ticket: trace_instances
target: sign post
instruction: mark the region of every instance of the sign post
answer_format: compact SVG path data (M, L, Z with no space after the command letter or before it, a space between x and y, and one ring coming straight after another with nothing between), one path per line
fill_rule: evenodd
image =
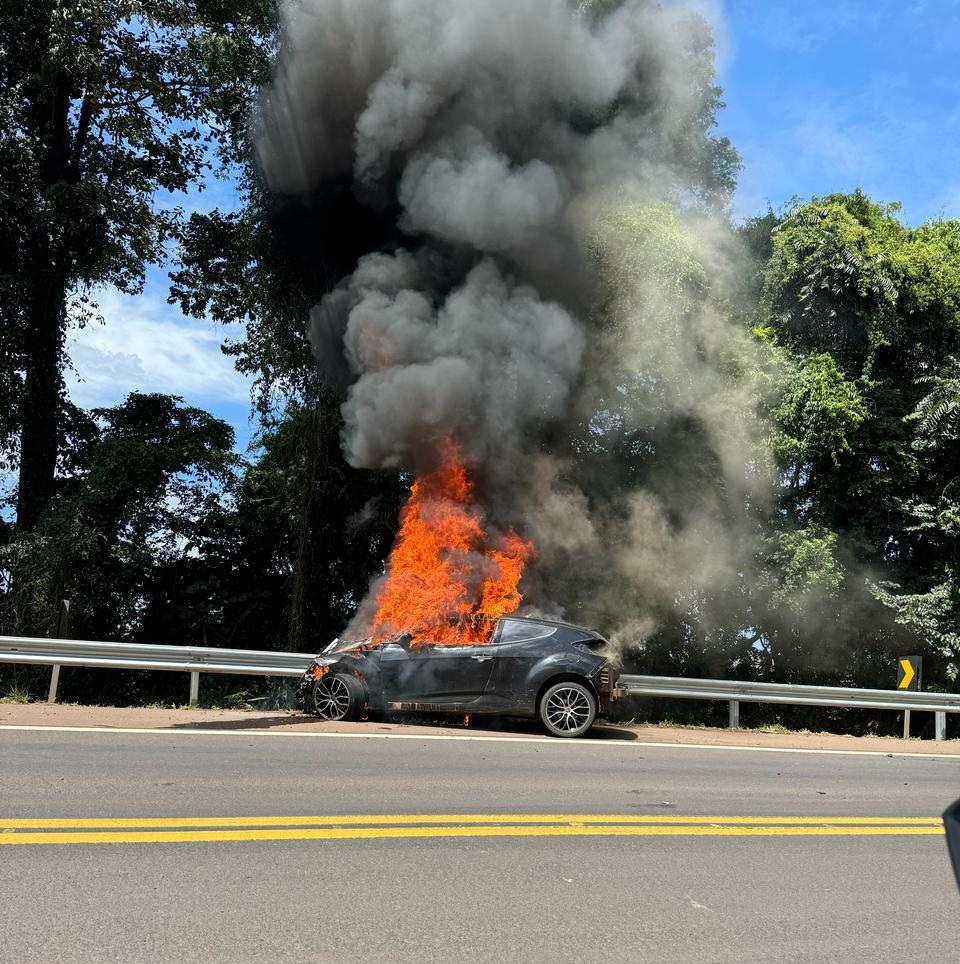
M898 675L897 690L920 691L922 667L922 658L918 656L908 656L898 658ZM910 731L910 709L904 711L904 728L903 739L909 739Z

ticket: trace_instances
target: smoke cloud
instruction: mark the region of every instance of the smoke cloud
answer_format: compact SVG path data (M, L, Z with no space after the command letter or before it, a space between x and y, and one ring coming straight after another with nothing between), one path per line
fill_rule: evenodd
M273 81L264 92L254 127L257 156L269 190L309 202L347 189L353 210L375 226L347 276L340 278L310 315L311 338L320 368L344 395L344 452L354 467L427 470L443 437L453 437L471 460L488 517L503 531L512 527L535 542L539 559L524 587L530 606L596 624L633 645L656 630L663 613L688 606L688 594L719 586L752 551L747 508L758 488L752 453L759 434L747 339L719 308L733 289L738 255L722 225L723 189L712 182L717 141L709 135L709 30L688 5L647 0L290 0L284 6L282 40ZM322 226L329 247L358 229L343 215Z

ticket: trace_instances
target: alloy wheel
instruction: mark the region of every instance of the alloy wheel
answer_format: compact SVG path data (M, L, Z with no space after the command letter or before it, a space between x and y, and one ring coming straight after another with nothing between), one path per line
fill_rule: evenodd
M317 715L322 719L332 721L342 720L346 717L351 707L351 694L345 681L335 674L329 674L317 682L314 692L314 705Z
M558 732L571 733L582 729L589 720L593 709L588 696L580 687L569 686L555 689L548 700L544 710L547 720Z

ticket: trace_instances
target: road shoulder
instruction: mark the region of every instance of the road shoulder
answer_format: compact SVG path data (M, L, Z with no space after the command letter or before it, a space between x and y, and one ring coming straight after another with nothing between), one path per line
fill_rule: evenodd
M359 735L488 736L519 739L543 736L536 724L528 721L504 721L493 728L485 721L465 721L462 717L445 721L377 721L329 724L299 713L284 711L176 709L132 707L96 707L67 704L34 703L30 704L0 704L0 726L103 728L107 729L261 731L284 733L354 733ZM753 730L733 731L719 728L606 725L595 727L591 737L597 741L612 740L671 745L724 746L782 749L908 754L915 753L960 756L960 741L905 740L885 737L858 737L819 733L770 733Z

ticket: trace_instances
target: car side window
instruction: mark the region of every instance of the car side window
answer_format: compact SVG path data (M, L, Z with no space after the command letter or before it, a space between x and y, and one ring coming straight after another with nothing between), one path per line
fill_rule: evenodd
M498 638L499 645L545 639L556 634L558 627L532 620L504 618L501 622L500 634Z

